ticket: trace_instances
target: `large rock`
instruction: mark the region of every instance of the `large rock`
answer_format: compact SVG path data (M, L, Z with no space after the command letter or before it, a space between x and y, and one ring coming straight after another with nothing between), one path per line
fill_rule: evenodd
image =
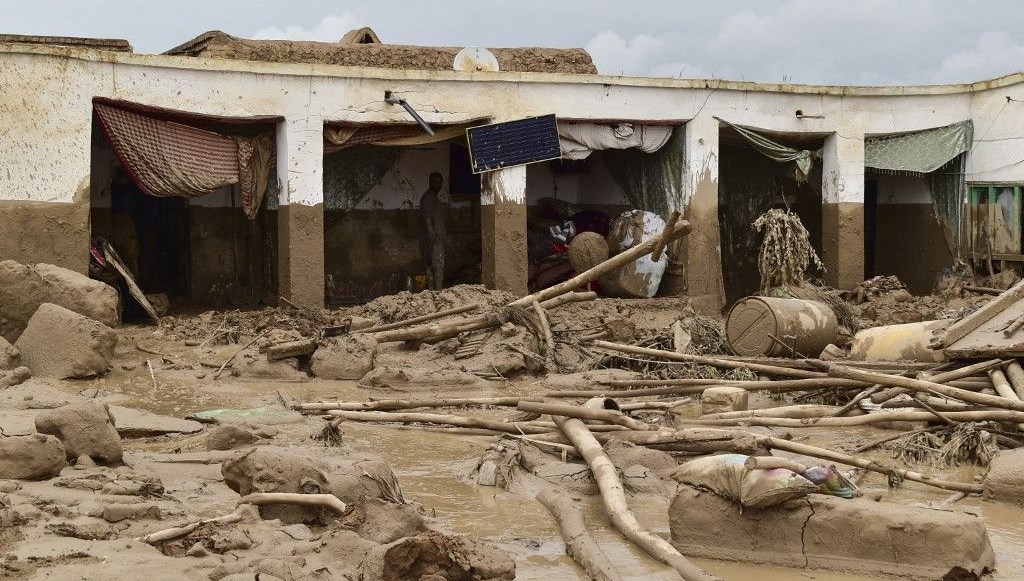
M298 449L294 450L273 446L261 446L241 453L222 463L221 471L225 481L230 488L242 496L260 492L277 492L315 494L330 493L330 488L323 464L306 450ZM287 505L266 505L260 507L260 515L266 519L279 519L288 524L321 520L321 509Z
M52 303L45 303L38 308L15 345L21 353L22 360L35 376L60 379L93 377L105 373L113 356L117 340L117 334L107 325Z
M37 434L32 435L0 437L0 479L37 480L47 479L57 476L66 465L65 451L61 441L51 435Z
M364 334L353 334L329 339L313 354L311 361L311 370L314 376L326 379L336 379L359 380L373 369L377 346L376 340L372 336Z
M368 581L385 581L401 579L437 579L499 581L515 579L515 561L508 553L496 546L467 537L450 535L431 530L416 536L408 537L372 549L361 565L358 578Z
M990 462L989 470L983 482L985 497L990 499L1024 505L1024 448L1000 451Z
M0 370L13 370L21 365L20 351L0 335Z
M25 265L12 260L0 261L0 335L13 342L18 338L39 306L46 302L56 304L110 326L116 326L120 321L119 299L117 291L111 286L76 272L49 264Z
M687 556L780 566L844 571L865 575L882 575L925 580L939 579L957 566L978 575L995 567L994 555L982 516L970 513L872 501L861 497L849 500L821 494L814 494L767 508L745 508L716 494L681 484L669 509L671 543Z
M85 455L100 463L108 464L120 462L123 454L120 437L114 426L114 422L107 405L90 402L64 405L58 408L41 412L35 417L35 427L38 432L55 436L60 439L64 446L66 455L69 460Z

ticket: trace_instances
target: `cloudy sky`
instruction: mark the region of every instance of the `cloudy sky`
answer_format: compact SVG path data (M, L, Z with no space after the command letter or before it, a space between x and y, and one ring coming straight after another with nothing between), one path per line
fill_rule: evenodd
M863 85L945 83L986 79L1024 69L1024 2L1017 0L671 0L665 1L623 0L461 0L348 2L311 0L160 0L0 0L0 32L127 38L138 52L162 52L206 30L217 29L242 37L304 39L334 41L350 28L369 25L388 43L457 46L523 46L586 47L602 73L614 74Z

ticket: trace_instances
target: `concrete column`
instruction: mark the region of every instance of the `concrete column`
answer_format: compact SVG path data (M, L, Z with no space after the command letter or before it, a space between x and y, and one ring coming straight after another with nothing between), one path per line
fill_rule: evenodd
M862 281L864 273L864 134L851 130L843 129L826 137L823 153L822 166L822 260L826 268L825 283L840 290L850 290Z
M280 184L278 219L278 278L280 295L298 305L318 308L324 306L324 230L323 207L323 152L322 119L304 116L289 117L277 128L277 171Z
M718 313L725 304L725 297L719 221L719 194L718 189L719 167L719 122L710 116L701 116L687 122L685 126L684 216L691 224L692 230L680 247L685 248L687 269L686 280L687 293L696 311L700 313Z
M482 282L488 288L507 291L519 296L527 294L528 273L526 199L526 166L517 166L483 173L481 201L482 270Z

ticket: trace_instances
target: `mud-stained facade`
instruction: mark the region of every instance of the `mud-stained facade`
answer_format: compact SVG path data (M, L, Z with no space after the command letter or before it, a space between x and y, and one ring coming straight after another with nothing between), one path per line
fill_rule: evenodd
M323 305L327 276L398 280L400 269L352 271L351 263L395 236L407 236L414 226L405 211L414 210L419 197L410 194L408 207L375 208L371 194L357 219L333 206L324 173L331 154L324 147L325 122L384 126L410 123L405 110L384 100L385 90L406 100L431 124L460 124L471 120L502 121L549 113L576 121L685 125L685 187L680 205L694 232L673 250L686 272L665 279L709 311L725 305L728 264L721 234L721 120L775 134L820 137L820 247L826 268L825 283L849 289L869 274L898 274L920 293L952 252L936 241L949 240L929 219L929 201L914 183L874 178L864 167L864 139L932 128L970 119L978 129L964 168L967 184L1024 184L1024 74L964 85L874 88L759 84L713 80L633 78L581 74L383 69L317 64L255 62L12 43L0 45L0 90L12 98L0 99L0 121L4 124L0 179L0 257L29 262L50 262L82 272L87 271L93 189L92 137L93 99L109 98L196 114L233 118L276 116L276 180L280 185L273 208L277 292L296 304ZM533 166L501 170L485 177L476 216L469 209L461 219L465 248L477 227L482 282L519 293L526 292L526 222L529 208L544 180ZM607 192L578 194L579 203L625 208L621 195L609 187ZM396 262L414 262L416 245L408 241L396 245ZM343 236L350 231L362 236L360 244L350 244ZM366 224L375 218L391 225L375 230ZM872 204L866 212L866 184L872 184ZM412 183L410 191L420 192L424 184ZM364 255L338 256L347 249Z

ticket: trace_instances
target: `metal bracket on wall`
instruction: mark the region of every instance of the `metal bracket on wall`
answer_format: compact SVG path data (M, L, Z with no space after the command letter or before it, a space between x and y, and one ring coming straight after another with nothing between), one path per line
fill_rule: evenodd
M397 104L402 106L427 134L433 136L434 132L430 126L415 110L405 99L395 98L391 90L385 90L385 102L389 104Z

